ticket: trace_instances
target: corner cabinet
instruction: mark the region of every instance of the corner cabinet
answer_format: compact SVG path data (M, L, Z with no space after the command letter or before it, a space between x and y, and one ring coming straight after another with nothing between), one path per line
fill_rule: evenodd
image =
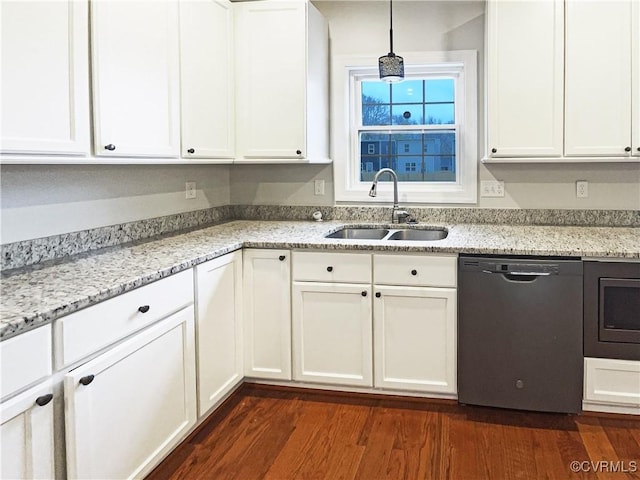
M280 380L291 380L291 291L290 254L289 250L245 249L243 253L243 265L244 373L246 377Z
M487 80L488 139L487 145L490 157L561 157L563 152L564 11L564 0L510 2L490 0L487 7L487 37L488 47Z
M123 157L179 157L179 101L178 0L155 1L100 1L92 2L91 16L92 38L92 66L94 147L96 156Z
M236 64L236 135L237 141L236 162L329 162L328 120L329 116L328 79L328 23L309 1L288 1L266 0L258 2L243 2L235 4Z
M89 133L88 2L84 0L49 2L2 1L0 5L2 26L1 85L2 110L1 119L1 150L3 154L32 154L75 155L86 156L89 152Z
M196 303L197 363L199 418L217 404L243 380L242 354L242 252L234 252L196 266Z
M196 421L193 305L185 308L66 374L64 380L67 459L68 478L125 478L142 477L185 436Z
M231 163L235 153L234 102L234 68L233 59L234 45L232 4L225 0L182 0L180 4L180 55L181 87L181 154L183 158L204 159L219 159Z

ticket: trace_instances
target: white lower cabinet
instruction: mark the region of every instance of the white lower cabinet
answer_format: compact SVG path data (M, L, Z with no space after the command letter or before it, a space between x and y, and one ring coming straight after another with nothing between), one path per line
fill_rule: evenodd
M290 254L289 250L248 249L243 251L243 261L244 373L246 377L281 380L291 380L291 305Z
M457 391L456 378L456 290L449 288L375 286L375 294L373 312L375 337L374 352L375 387L415 391L453 394Z
M242 252L235 252L196 266L196 318L198 373L198 412L201 417L232 390L243 379L242 356L241 292L242 284Z
M54 478L54 424L52 382L48 380L2 403L0 411L0 438L1 449L0 479L49 479Z
M294 282L292 290L292 312L294 375L294 380L358 386L372 386L372 335L371 312L371 284L345 284Z
M584 384L583 409L587 410L620 413L640 414L640 361L636 361L596 358L585 358L584 372L585 378Z
M68 478L88 479L121 479L145 476L184 436L196 422L195 365L193 307L189 306L154 325L68 373L64 379L67 463Z

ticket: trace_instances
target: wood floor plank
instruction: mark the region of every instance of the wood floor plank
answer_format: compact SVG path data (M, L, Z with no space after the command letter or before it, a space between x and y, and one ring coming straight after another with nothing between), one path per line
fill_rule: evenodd
M451 402L435 402L424 399L408 399L251 385L245 386L150 474L147 480L259 480L321 479L334 480L402 480L473 480L480 479L501 480L534 479L565 480L640 479L640 418L625 416L568 415L513 411L481 407L461 406ZM588 462L623 462L628 469L633 461L638 462L638 472L571 471L571 461Z

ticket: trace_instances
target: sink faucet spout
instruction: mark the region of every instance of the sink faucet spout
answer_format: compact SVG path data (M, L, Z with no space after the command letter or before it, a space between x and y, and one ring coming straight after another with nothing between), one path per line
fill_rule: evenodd
M411 217L407 211L400 210L398 200L398 180L396 172L390 168L384 168L375 173L373 183L369 192L369 196L373 197L377 197L377 186L379 178L382 174L387 173L392 177L394 193L393 202L392 223L396 224L398 223L405 222Z

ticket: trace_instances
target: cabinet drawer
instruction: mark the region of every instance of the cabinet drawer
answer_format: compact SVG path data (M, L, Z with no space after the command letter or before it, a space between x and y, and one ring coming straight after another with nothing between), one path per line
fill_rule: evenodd
M97 351L138 330L153 323L194 302L193 283L193 273L191 269L155 282L65 317L55 322L56 354L56 367L61 368Z
M640 409L640 361L632 361L596 358L585 358L585 374L584 397L585 401L603 404L623 405L630 406Z
M52 352L51 325L46 325L7 340L0 343L0 378L1 394L3 398L8 396L41 379L48 376L52 373Z
M399 255L375 254L373 259L374 271L374 283L382 285L434 286L439 287L456 287L457 256L447 256Z
M293 252L293 265L292 276L294 281L307 281L330 282L353 283L371 283L371 256L367 254L330 253L326 252Z

